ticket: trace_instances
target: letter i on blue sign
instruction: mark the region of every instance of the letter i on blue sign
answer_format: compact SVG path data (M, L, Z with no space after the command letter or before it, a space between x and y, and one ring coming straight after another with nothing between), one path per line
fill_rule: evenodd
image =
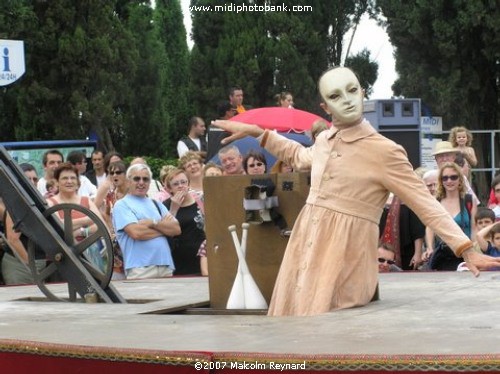
M3 55L4 67L3 71L7 71L8 72L10 71L9 60L9 50L6 46L3 51Z

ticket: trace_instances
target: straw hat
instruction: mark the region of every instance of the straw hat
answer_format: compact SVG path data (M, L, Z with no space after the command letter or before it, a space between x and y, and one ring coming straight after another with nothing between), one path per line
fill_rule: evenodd
M441 141L437 143L436 142L435 150L434 148L433 156L440 155L438 154L453 153L459 153L459 150L453 147L452 143L448 141Z

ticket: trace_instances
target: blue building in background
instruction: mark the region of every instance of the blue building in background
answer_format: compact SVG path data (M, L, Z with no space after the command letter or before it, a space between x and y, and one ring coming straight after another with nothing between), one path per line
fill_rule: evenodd
M369 100L364 102L364 113L365 117L375 128L380 133L390 139L403 146L408 154L408 157L414 168L420 167L421 163L421 103L420 99L383 99L379 100Z
M8 152L11 156L18 164L25 163L31 163L35 168L40 176L44 174L43 170L42 159L44 153L49 150L56 149L60 151L64 155L65 159L69 152L76 150L84 152L87 158L90 159L91 154L97 145L97 140L55 140L53 141L32 141L10 142L0 142L1 146L5 147Z

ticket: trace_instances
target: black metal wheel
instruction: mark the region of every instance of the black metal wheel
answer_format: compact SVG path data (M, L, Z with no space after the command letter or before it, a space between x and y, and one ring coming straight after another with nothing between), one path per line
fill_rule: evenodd
M113 246L111 238L105 224L94 212L80 205L64 203L52 206L44 212L44 217L56 216L61 223L62 233L62 239L68 247L79 260L84 267L104 290L109 284L112 276L113 266ZM46 267L41 270L37 269L35 256L36 246L34 241L30 240L28 246L29 265L35 282L43 293L51 300L58 301L76 301L78 294L68 281L68 296L61 296L60 286L51 287L50 283L55 281L54 285L60 282L65 282L69 280L61 279L58 270L64 259L64 253L63 249L52 258L48 259ZM75 232L78 232L71 217L74 211L82 212L84 217L88 217L98 229L84 238L75 238ZM64 216L62 220L58 217Z

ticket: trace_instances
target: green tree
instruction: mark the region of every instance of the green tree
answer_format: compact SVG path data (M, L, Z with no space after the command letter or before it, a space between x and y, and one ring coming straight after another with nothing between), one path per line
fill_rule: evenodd
M266 101L261 104L266 105L276 105L272 99L275 94L284 91L289 91L293 94L296 107L307 110L320 113L316 88L316 81L319 76L319 71L325 70L327 61L323 58L323 65L318 69L319 63L318 56L322 56L325 51L318 33L302 20L299 14L280 12L266 14L265 20L268 31L267 45L264 56L268 62L270 75L267 81L267 92L265 92Z
M411 4L393 0L380 0L379 4L386 19L387 31L395 48L396 66L399 78L394 87L396 94L411 97L421 97L424 103L432 109L433 114L443 116L445 125L450 126L464 124L471 129L499 129L499 122L500 52L500 18L498 2L492 1L437 1L423 0Z
M373 12L374 6L374 1L366 0L358 0L354 1L350 0L329 1L321 0L313 0L306 3L312 6L313 12L307 14L309 26L318 32L321 39L322 43L326 48L324 51L324 59L326 56L326 62L327 66L339 66L342 62L341 58L344 52L344 35L354 26L358 24L363 14L367 12Z
M193 101L201 111L213 113L217 101L228 98L227 88L232 85L241 85L245 92L245 103L255 106L273 105L273 95L284 90L291 91L299 108L320 113L316 88L316 82L320 75L328 66L340 65L343 48L343 36L359 19L364 12L373 9L372 0L361 1L291 0L286 2L289 11L247 12L193 12L193 37L195 44L192 53L191 66L193 94ZM264 5L276 8L283 5L283 1L246 1L238 0L233 5ZM213 5L213 2L206 0L192 0L190 5L200 7ZM312 11L292 12L292 6L311 7Z
M361 86L364 88L366 98L369 98L372 93L373 87L378 75L378 64L370 59L370 51L365 48L360 52L353 56L347 57L345 62L345 66L350 68L355 71L359 78Z
M442 116L445 129L462 124L472 130L496 129L500 128L499 116L500 108L500 71L499 67L500 55L500 15L498 1L485 0L475 1L439 1L421 0L415 3L409 3L393 0L379 0L379 5L386 19L387 31L395 48L396 66L399 78L393 87L395 94L410 97L420 97L433 116ZM492 166L488 155L482 152L489 148L489 138L479 136L474 143L479 162L479 167ZM484 174L476 174L479 195L484 198L489 190L488 177ZM500 151L500 143L497 139L496 149Z
M165 109L168 115L168 120L164 122L168 136L162 143L162 147L165 155L172 156L176 156L176 142L186 131L188 120L193 114L193 107L189 97L189 84L190 80L189 59L189 51L186 39L186 32L183 20L183 16L179 0L157 0L154 15L154 22L159 42L163 44L163 48L166 54L166 58L162 62L162 68L166 73L161 83L163 94L163 100L166 105Z
M126 119L124 125L122 151L129 155L146 155L160 157L166 156L169 137L168 126L170 118L167 109L165 86L168 81L168 58L163 44L158 37L157 30L153 22L153 10L148 4L131 2L126 6L121 7L123 16L123 23L133 37L132 49L137 51L135 63L137 73L130 77L132 87L134 87L133 98L123 112Z
M21 37L25 42L27 72L16 92L16 119L15 136L16 140L83 138L92 133L97 134L108 148L113 148L113 139L121 135L123 124L123 116L120 108L124 107L129 99L130 85L126 78L134 74L133 57L134 51L130 49L131 39L124 30L113 8L113 2L92 0L77 2L62 0L56 0L48 2L17 2L8 12L22 15L20 22L3 24L3 27L11 27L1 32L12 35L12 31L19 27Z
M15 40L26 40L26 36L30 34L36 27L36 17L31 7L25 2L10 0L0 2L0 39ZM12 141L16 139L16 129L19 123L19 113L17 105L17 100L21 87L25 86L30 73L28 70L23 77L11 84L0 89L0 113L3 113L0 117L0 139L3 141ZM26 55L26 60L29 61L29 55Z
M222 100L228 100L228 87L233 86L242 86L245 93L245 104L256 106L256 87L262 74L259 64L259 55L262 51L262 28L257 27L261 16L258 12L244 12L240 13L230 12L215 12L193 11L193 18L192 34L195 45L192 51L191 60L191 74L192 78L191 95L197 113L205 118L216 118L216 107L218 102ZM200 7L214 5L210 0L192 0L191 5ZM232 3L237 6L249 2L239 0Z

